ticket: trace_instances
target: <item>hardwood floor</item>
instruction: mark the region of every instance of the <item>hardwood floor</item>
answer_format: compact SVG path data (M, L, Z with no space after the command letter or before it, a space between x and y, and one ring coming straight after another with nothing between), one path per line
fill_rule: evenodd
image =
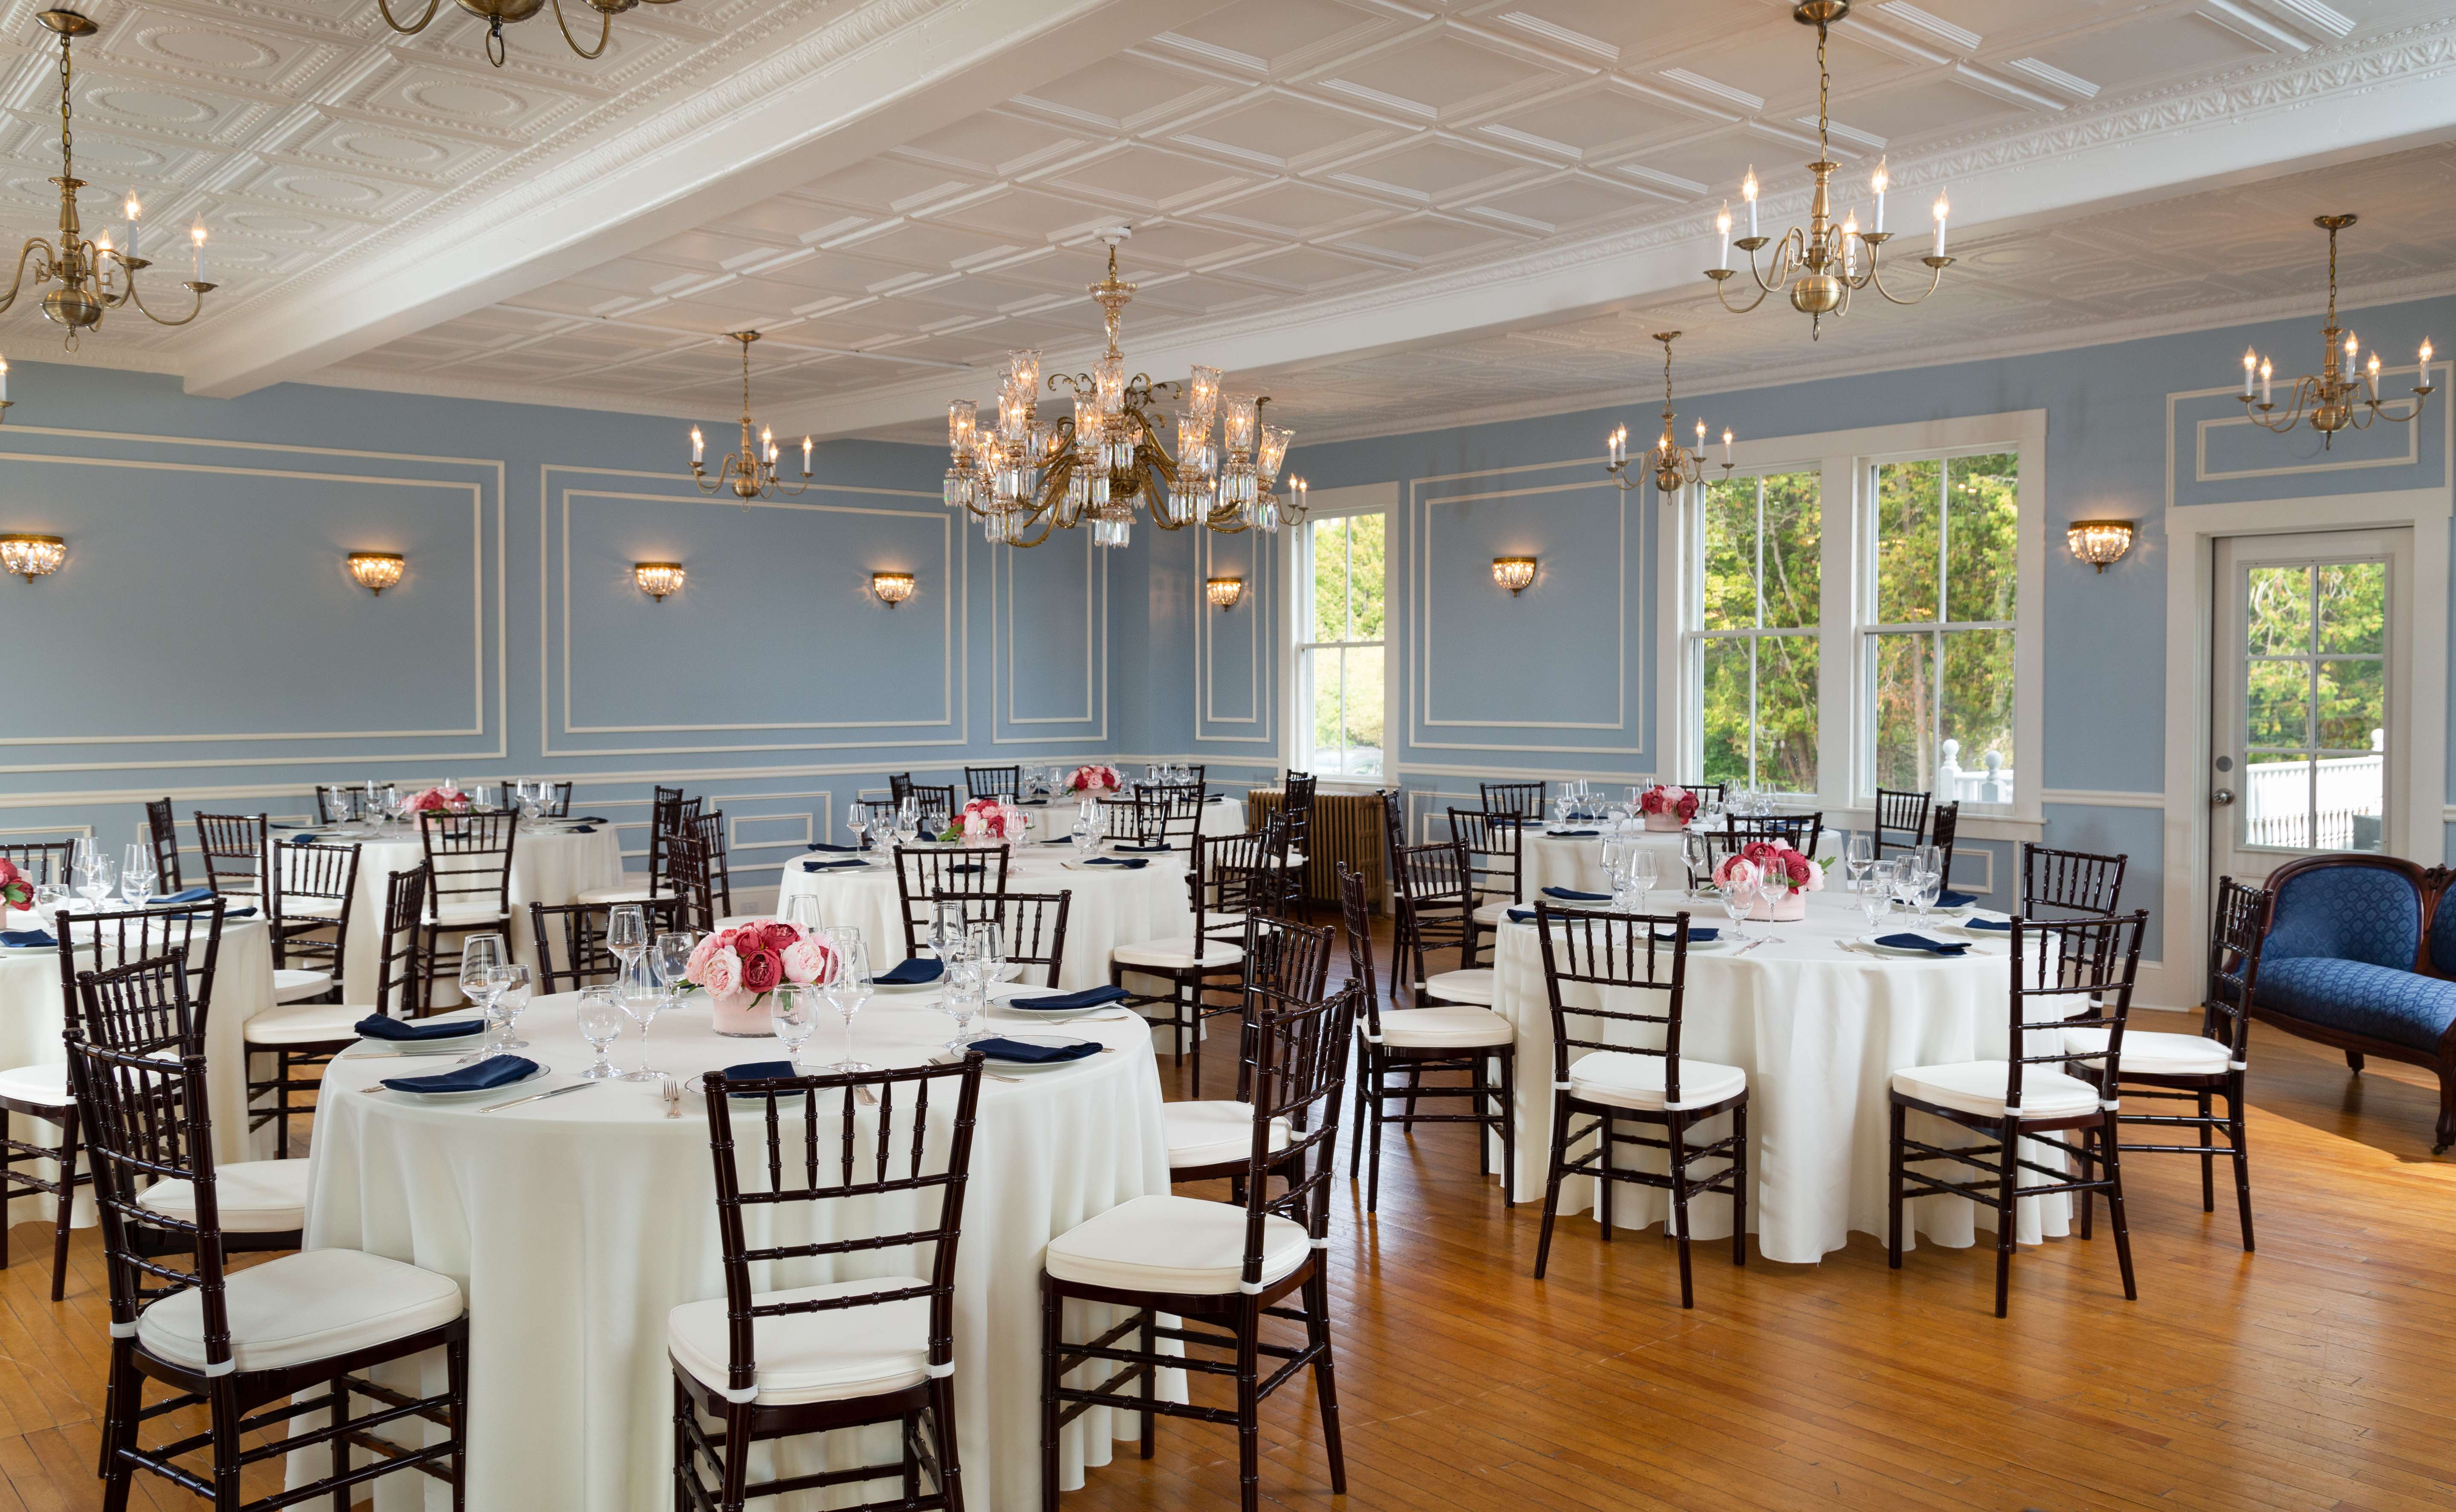
M2106 1233L2021 1251L2010 1320L1992 1317L1992 1254L1923 1247L1889 1273L1879 1238L1861 1235L1819 1266L1730 1265L1714 1245L1699 1253L1696 1310L1680 1310L1669 1251L1650 1235L1599 1244L1591 1219L1564 1219L1545 1283L1529 1279L1539 1210L1504 1211L1459 1129L1387 1142L1378 1219L1341 1195L1331 1249L1349 1496L1330 1497L1311 1397L1291 1386L1265 1407L1264 1498L1281 1505L1327 1508L2237 1508L2446 1509L2456 1500L2456 1163L2428 1154L2436 1094L2412 1069L2378 1065L2353 1078L2336 1054L2262 1029L2255 1032L2251 1132L2260 1254L2240 1252L2230 1202L2201 1214L2196 1161L2139 1155L2125 1166L2142 1299L2123 1302ZM92 1467L106 1334L99 1253L91 1230L79 1234L68 1301L47 1301L47 1236L28 1224L10 1236L17 1260L0 1277L0 1512L99 1505ZM1156 1460L1118 1459L1064 1500L1069 1510L1235 1507L1234 1432L1162 1420ZM199 1504L140 1481L136 1506Z

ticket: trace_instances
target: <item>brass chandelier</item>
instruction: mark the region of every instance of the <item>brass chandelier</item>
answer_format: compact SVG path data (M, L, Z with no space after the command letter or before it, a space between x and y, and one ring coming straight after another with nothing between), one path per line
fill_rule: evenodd
M1627 425L1619 426L1607 439L1607 471L1624 493L1643 486L1645 471L1651 471L1657 490L1668 498L1702 480L1710 461L1706 451L1707 422L1701 418L1696 422L1697 446L1693 451L1681 445L1673 435L1674 414L1671 369L1672 344L1682 333L1674 330L1653 335L1664 347L1665 407L1662 413L1663 432L1654 448L1641 458L1637 477L1626 476L1630 470ZM1723 470L1727 478L1732 470L1733 432L1727 427L1723 434Z
M705 438L696 424L690 430L692 474L702 491L712 494L727 490L744 501L781 495L795 496L805 491L811 477L812 439L807 435L802 440L801 482L784 484L777 467L779 453L771 427L756 429L750 407L749 349L761 335L753 329L727 334L741 345L743 406L740 451L727 454L712 479L704 467Z
M30 269L37 284L57 283L41 297L43 316L67 329L66 346L73 352L81 333L98 326L108 312L131 306L165 327L186 325L201 312L202 297L216 286L203 279L204 227L192 228L195 276L182 283L195 296L195 304L185 316L170 319L147 308L137 285L137 275L154 264L139 254L138 234L141 205L133 194L127 200L129 245L113 249L107 233L89 241L82 235L75 194L88 182L74 176L72 122L72 39L94 33L97 25L82 14L62 9L40 12L38 21L60 37L60 175L51 180L61 189L57 248L40 237L30 238L21 249L16 273L5 296L0 296L0 312L12 306Z
M1811 339L1819 337L1823 316L1846 317L1852 294L1873 287L1885 299L1898 305L1917 304L1936 289L1943 269L1955 260L1945 255L1949 198L1940 192L1934 204L1934 236L1933 252L1920 260L1931 270L1930 287L1905 298L1883 286L1878 266L1882 247L1893 236L1884 226L1888 173L1881 159L1872 178L1873 224L1863 232L1853 208L1838 225L1833 218L1830 178L1837 168L1829 145L1827 45L1829 26L1848 15L1852 0L1802 0L1792 8L1795 20L1817 29L1819 159L1808 166L1816 177L1809 226L1790 228L1776 240L1770 267L1760 271L1755 254L1770 241L1757 231L1757 182L1751 169L1741 186L1748 215L1748 235L1731 242L1732 217L1728 203L1716 221L1722 240L1719 267L1707 270L1725 307L1740 314L1753 311L1773 292L1784 289L1792 309L1811 316ZM1750 275L1760 292L1745 305L1731 305L1727 286L1736 271L1729 264L1733 245L1749 254Z
M502 31L503 25L529 20L551 4L561 32L571 50L582 58L593 60L603 55L609 42L612 18L643 4L671 4L675 0L584 0L601 19L601 34L593 49L583 47L568 26L559 0L453 0L460 10L488 23L484 49L489 61L494 67L502 68L507 55ZM387 0L377 0L386 25L399 34L419 34L433 21L442 0L429 0L425 11L414 24L404 24L392 13Z
M1199 522L1218 532L1274 531L1305 518L1305 483L1292 479L1284 500L1274 489L1292 434L1260 419L1267 396L1222 396L1220 369L1195 366L1189 383L1153 382L1146 373L1128 377L1118 341L1121 313L1136 289L1117 276L1117 246L1131 231L1118 227L1100 234L1108 248L1107 274L1087 290L1103 312L1106 346L1093 372L1051 376L1048 388L1072 395L1072 415L1044 422L1039 414L1041 354L1035 350L1012 351L993 426L983 425L974 400L957 399L949 405L950 467L944 479L944 501L981 521L987 541L1029 548L1056 531L1088 523L1094 544L1110 548L1129 545L1138 500L1158 527L1174 531ZM1160 400L1181 398L1185 409L1175 419L1176 452L1166 447Z
M2328 233L2328 299L2320 372L2290 380L2290 404L2281 416L2273 399L2274 364L2247 348L2242 359L2243 384L2240 398L2246 407L2246 419L2278 435L2291 433L2307 414L2310 425L2322 433L2324 451L2338 431L2365 429L2382 419L2403 423L2418 419L2434 385L2429 382L2432 345L2426 338L2420 344L2417 375L2409 412L2398 415L2384 408L2378 390L2382 362L2375 347L2362 375L2357 376L2358 337L2337 323L2337 247L2339 232L2355 224L2358 216L2348 214L2316 216L2314 224Z

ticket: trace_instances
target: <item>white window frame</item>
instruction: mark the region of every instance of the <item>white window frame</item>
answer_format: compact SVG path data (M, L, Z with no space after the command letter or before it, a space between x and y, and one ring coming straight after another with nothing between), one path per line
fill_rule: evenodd
M1353 503L1315 494L1304 522L1290 533L1287 565L1285 660L1282 684L1287 690L1285 764L1293 770L1313 770L1311 690L1306 673L1307 650L1378 647L1382 651L1384 667L1383 750L1382 774L1376 778L1318 773L1321 790L1368 792L1391 784L1397 758L1394 743L1401 731L1395 705L1401 680L1393 675L1392 653L1396 616L1392 599L1392 545L1396 512L1386 485L1336 491L1365 496ZM1315 642L1309 639L1313 614L1311 526L1320 522L1379 515L1383 521L1385 550L1383 576L1384 633L1379 642Z
M1733 477L1812 470L1820 473L1819 791L1811 796L1831 826L1864 827L1873 820L1873 702L1862 653L1862 610L1873 612L1874 467L1878 462L1950 454L2010 452L2019 460L2016 491L2014 802L2008 806L1964 806L1961 834L1976 839L2033 839L2042 827L2043 590L2048 535L2046 411L2034 410L1738 441L1733 450ZM1700 600L1702 494L1692 487L1662 506L1657 561L1657 644L1665 649L1656 705L1658 780L1696 779L1702 764L1689 636Z

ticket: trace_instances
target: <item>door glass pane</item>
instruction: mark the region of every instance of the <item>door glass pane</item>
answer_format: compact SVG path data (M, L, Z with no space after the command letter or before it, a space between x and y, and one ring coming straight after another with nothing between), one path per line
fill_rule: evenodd
M2324 564L2316 569L2319 620L2316 649L2322 653L2384 653L2386 562L2379 562Z
M2302 755L2254 753L2246 759L2244 803L2244 845L2309 849L2310 764Z
M1959 621L2009 621L2016 618L2016 548L2017 459L2008 453L1953 459L1948 464L1946 619ZM2006 684L2010 683L2008 659Z
M1709 639L1699 642L1702 665L1703 778L1705 782L1745 785L1750 779L1751 640L1746 639Z
M2251 748L2282 748L2300 751L2310 746L2308 664L2301 660L2255 660L2248 664L2246 694L2247 723L2246 746Z
M1763 624L1768 627L1814 627L1819 621L1819 575L1821 562L1819 477L1812 473L1770 476L1764 479L1764 585Z
M2246 585L2246 648L2251 655L2297 655L2310 650L2310 568L2300 566L2287 567L2253 567L2248 571Z
M1940 727L1939 762L1949 759L1961 774L1953 796L1986 803L2013 802L2014 631L2008 628L1943 632Z
M1931 736L1934 727L1933 635L1927 632L1898 632L1873 636L1875 701L1875 786L1920 790L1929 788L1936 762Z
M1757 643L1758 725L1757 776L1761 787L1783 792L1811 793L1817 791L1817 700L1819 644L1813 636L1762 637Z
M2379 748L2385 720L2384 659L2328 660L2319 664L2317 706L2318 744L2322 748L2343 751L2371 751Z
M1757 623L1755 571L1756 480L1742 479L1709 484L1704 491L1703 522L1704 569L1701 597L1702 628L1709 631L1754 627Z
M2357 757L2325 757L2317 762L2314 792L2317 845L2323 848L2376 852L2384 849L2384 756L2375 753Z
M1931 622L1938 618L1940 604L1938 585L1941 463L1934 460L1881 464L1877 469L1877 546L1876 578L1877 622L1888 623Z

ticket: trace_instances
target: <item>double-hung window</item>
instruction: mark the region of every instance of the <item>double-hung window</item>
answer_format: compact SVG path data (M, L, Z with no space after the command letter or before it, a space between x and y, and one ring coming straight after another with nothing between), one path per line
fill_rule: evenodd
M1873 468L1870 563L1860 675L1870 791L1876 787L1934 792L1938 801L2007 806L2015 801L2016 566L2018 459L2010 453L1987 452L1877 462Z
M1688 636L1688 676L1696 696L1703 781L1795 794L1814 794L1819 788L1819 744L1822 511L1818 472L1800 470L1731 477L1703 486L1695 619Z
M1295 758L1318 777L1338 780L1379 779L1385 770L1384 608L1386 594L1386 514L1379 511L1310 520L1296 532L1294 670L1296 683Z

